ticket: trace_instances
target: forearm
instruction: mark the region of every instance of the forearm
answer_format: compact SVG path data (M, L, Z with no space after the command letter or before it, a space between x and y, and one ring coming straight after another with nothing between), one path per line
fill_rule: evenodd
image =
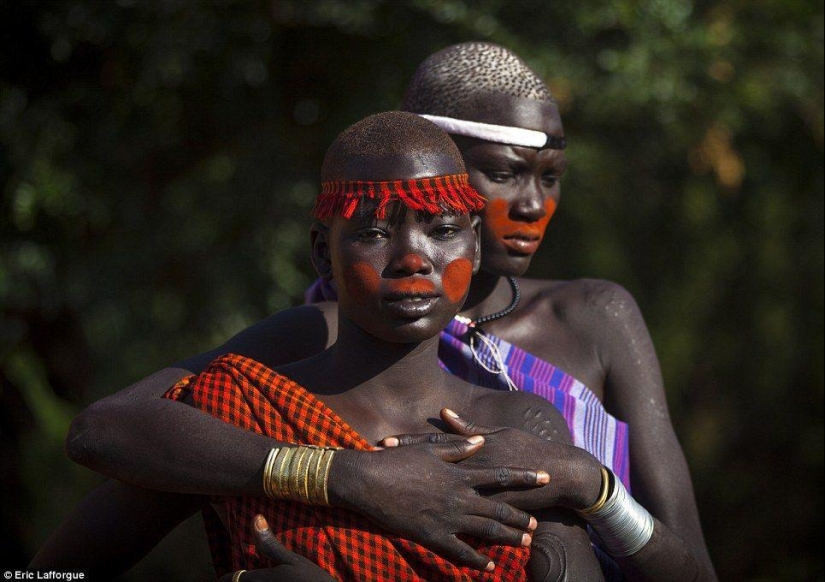
M702 560L699 552L691 548L687 542L678 536L668 527L654 518L654 528L652 537L644 547L631 556L616 559L628 581L648 581L669 580L677 582L715 581L717 577L709 560Z
M603 541L603 549L615 559L627 579L631 581L653 581L665 579L676 581L703 581L717 579L704 547L695 547L669 527L659 520L632 498L615 476L605 471L604 476L610 478L602 481L601 493L596 504L578 512Z
M551 476L551 483L547 488L530 491L498 493L492 496L523 509L542 507L564 507L575 510L580 510L593 505L599 497L601 478L600 464L597 459L582 449L574 447L554 448L549 444L546 456L537 448L522 459L520 455L512 461L518 465L526 462L546 470ZM678 534L671 527L653 517L653 534L644 546L631 556L615 560L629 581L666 580L682 581L715 580L716 576L707 553L703 547L697 547Z
M279 443L266 437L237 428L189 406L159 397L176 380L174 372L164 371L142 382L154 380L157 386L142 386L140 396L110 398L92 406L75 419L66 440L67 454L76 462L110 477L144 487L182 493L249 495L262 495L262 466L268 451ZM182 369L177 376L187 375Z

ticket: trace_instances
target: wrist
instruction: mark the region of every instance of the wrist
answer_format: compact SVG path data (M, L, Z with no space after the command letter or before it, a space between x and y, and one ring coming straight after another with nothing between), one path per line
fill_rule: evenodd
M330 467L327 485L328 500L331 506L348 509L354 509L356 505L354 497L355 492L350 485L354 482L358 482L363 486L363 482L358 476L362 471L362 465L359 461L364 452L350 449L343 449L336 452Z
M332 447L324 447L312 445L300 445L296 446L284 446L272 448L266 458L263 469L262 487L266 496L273 499L284 499L317 506L329 506L328 486L330 469L336 453L339 449Z
M571 501L570 507L578 511L591 507L598 502L603 492L603 465L596 457L580 448L583 454L582 462L577 464L578 468L576 479L577 484L574 489Z
M585 519L600 540L604 549L613 557L627 557L640 551L651 539L655 525L653 517L630 496L622 484L612 472L607 472L607 497L599 500L594 506L578 512L579 516Z

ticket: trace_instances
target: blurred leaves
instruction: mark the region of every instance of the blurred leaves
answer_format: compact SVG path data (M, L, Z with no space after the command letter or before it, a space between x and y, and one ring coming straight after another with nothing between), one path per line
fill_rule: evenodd
M2 386L4 456L10 463L4 537L23 536L7 550L16 564L28 557L89 482L60 455L60 438L76 409L182 357L210 348L268 313L296 304L312 275L307 253L307 224L324 149L339 130L367 114L396 107L412 70L430 53L456 41L484 39L507 45L526 59L550 84L563 112L572 164L565 181L563 203L532 271L536 276L609 278L621 283L638 297L662 359L674 422L690 461L708 541L721 578L821 578L823 422L823 16L821 3L758 1L622 0L596 3L484 0L209 2L67 0L59 3L0 3L3 50L0 54L0 377ZM47 491L37 459L49 459L49 470L67 477L57 506ZM38 515L37 526L21 525L21 515Z

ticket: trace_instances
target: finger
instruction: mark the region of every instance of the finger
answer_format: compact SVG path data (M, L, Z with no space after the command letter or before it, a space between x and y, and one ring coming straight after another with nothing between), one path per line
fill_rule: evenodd
M551 480L549 475L546 471L505 467L497 467L493 468L462 468L470 486L478 488L502 488L525 487L534 487L546 485Z
M259 553L263 556L273 561L278 565L285 564L292 564L295 560L296 556L285 547L277 540L269 527L265 518L261 514L255 517L253 530L256 541L256 546Z
M463 542L453 535L450 535L442 540L429 543L427 547L435 551L445 558L457 565L462 566L467 566L484 571L493 571L495 565L490 558L479 553L469 545Z
M513 507L505 503L479 498L478 503L471 511L472 515L493 520L502 525L523 530L534 531L538 524L536 518L521 510Z
M462 435L481 435L493 433L499 431L501 427L492 427L481 425L469 419L462 418L455 412L449 409L445 408L441 410L441 419L456 433Z
M483 445L485 439L481 436L474 436L450 442L432 445L425 445L432 447L432 451L443 460L449 462L457 462L468 458L477 452Z
M403 434L386 437L380 441L383 446L388 447L404 446L418 444L435 444L465 440L466 437L459 435L444 433L423 433L421 434Z
M506 526L494 519L476 516L469 516L462 525L461 529L461 533L471 535L484 540L497 544L518 547L528 547L532 542L532 535L522 529Z

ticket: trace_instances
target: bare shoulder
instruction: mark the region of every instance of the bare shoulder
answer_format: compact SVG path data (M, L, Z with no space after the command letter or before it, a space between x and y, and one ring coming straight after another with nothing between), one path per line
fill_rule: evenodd
M495 426L503 426L521 429L547 439L566 443L571 440L565 419L556 407L545 399L534 394L519 391L507 392L492 391L486 390L477 403L477 409L482 413L477 418L485 424Z
M580 318L614 318L638 312L638 307L635 300L628 290L615 282L599 279L551 280L519 279L525 303L533 310L552 311L555 315Z
M630 292L622 286L612 281L597 279L578 279L566 281L553 281L533 279L521 279L521 283L527 312L545 321L555 320L564 323L568 328L584 334L590 341L598 341L599 337L606 333L612 334L631 323L637 324L642 318L638 305Z

